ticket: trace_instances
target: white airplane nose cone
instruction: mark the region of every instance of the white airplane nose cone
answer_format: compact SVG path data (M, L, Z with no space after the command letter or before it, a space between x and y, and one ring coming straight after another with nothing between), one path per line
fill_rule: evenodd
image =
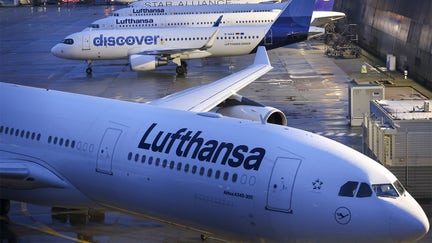
M58 44L57 44L51 49L51 53L55 56L58 57L62 57L63 51L60 45Z
M429 230L430 226L428 219L424 212L419 205L415 205L417 206L413 206L407 210L405 210L393 213L390 223L390 230L392 238L397 241L406 241L413 242L418 240L425 236Z

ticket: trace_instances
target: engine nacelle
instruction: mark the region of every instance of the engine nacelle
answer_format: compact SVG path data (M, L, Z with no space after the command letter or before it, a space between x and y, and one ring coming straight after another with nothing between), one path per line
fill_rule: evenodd
M267 123L282 125L287 125L287 119L283 112L273 107L265 106L238 105L223 107L217 110L216 112L221 114L225 116L243 119L255 121L263 121Z
M148 71L156 69L156 67L168 64L168 60L165 60L153 55L141 55L133 54L135 55L130 55L129 59L131 67L131 70L136 71Z

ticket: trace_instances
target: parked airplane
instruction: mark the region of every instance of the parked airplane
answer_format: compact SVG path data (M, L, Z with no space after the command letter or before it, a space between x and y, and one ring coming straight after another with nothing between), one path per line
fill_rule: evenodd
M251 14L271 12L277 10L283 10L286 6L287 2L281 2L283 3L267 4L242 4L220 5L204 6L206 5L194 6L184 6L152 7L133 5L130 7L117 10L111 15L115 17L126 17L145 16L147 17L157 15L179 15L202 14L243 13L247 13ZM316 1L311 20L311 26L312 30L310 32L316 33L326 31L322 28L327 24L340 19L345 18L345 13L332 11L333 4L329 5L328 3L324 4L318 4L324 1L320 0L321 1ZM183 17L179 23L185 22L184 19L188 19L188 17ZM139 1L138 3L143 3L146 1ZM176 16L172 21L175 21Z
M243 12L247 13L254 12L265 12L272 11L276 9L285 9L286 6L291 0L282 3L266 4L241 4L219 5L214 5L208 6L204 5L192 6L171 6L157 7L137 6L131 5L128 7L119 9L113 12L111 16L137 16L160 15L166 15L199 14L208 14L215 13L219 14L224 13L238 13Z
M88 65L87 74L92 72L91 65L93 60L125 59L129 58L132 70L139 71L153 70L159 66L167 65L169 60L178 65L176 71L180 75L187 73L187 64L182 60L210 57L216 57L242 55L253 53L259 45L265 45L268 49L275 48L302 41L308 38L307 37L314 0L293 0L289 4L271 25L249 26L204 27L178 28L124 29L83 31L70 35L62 42L53 47L51 51L56 57L79 60L87 60Z
M264 123L271 109L254 105L235 94L239 90L271 69L264 47L259 47L253 64L244 70L212 83L180 92L147 104L141 104L10 84L0 83L0 194L3 207L11 200L68 208L100 207L141 215L194 230L205 236L228 240L294 242L396 242L415 241L425 235L429 228L429 223L423 210L392 173L370 158L342 144L315 134L289 127ZM210 111L216 107L237 118L227 117ZM276 116L279 124L285 120L280 116ZM237 102L222 102L231 98Z
M94 21L86 30L103 29L116 29L139 28L155 28L178 27L210 27L214 25L219 17L222 16L220 13L211 13L207 14L169 15L132 16L123 16L121 17L111 16ZM218 26L228 26L259 25L267 25L273 22L280 14L282 10L280 9L275 9L271 11L259 12L223 13L223 16Z
M277 0L161 0L157 1L151 0L153 1L144 0L140 1L132 0L121 0L119 1L124 1L128 3L130 3L130 5L138 5L150 7L176 6L198 6L202 5L204 6L215 5L238 4L251 4L264 3L281 2Z

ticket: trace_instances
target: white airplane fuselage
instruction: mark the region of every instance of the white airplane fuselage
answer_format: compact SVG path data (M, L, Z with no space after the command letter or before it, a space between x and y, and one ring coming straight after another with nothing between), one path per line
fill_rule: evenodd
M130 55L153 50L163 51L181 47L186 48L196 46L203 46L217 29L215 28L186 28L180 31L176 28L125 29L81 31L68 36L66 39L71 39L75 42L71 45L62 43L55 46L52 50L53 54L60 57L67 57L68 59L87 60L127 59ZM204 51L198 51L181 57L181 59L188 59L201 58L211 56L228 56L249 54L260 42L265 35L268 26L243 26L240 33L237 27L220 27L218 37L211 48Z
M266 12L232 13L212 13L204 15L202 14L174 15L176 16L168 15L131 16L125 16L119 17L111 16L95 21L87 28L84 30L107 29L116 29L139 28L162 28L185 27L212 27L221 15L222 19L218 26L228 26L267 25L273 22L280 13L281 9L274 9L276 10Z
M298 129L200 113L171 110L154 106L6 84L0 84L0 95L0 162L30 164L52 173L41 185L21 190L8 189L4 180L1 189L1 198L66 207L104 207L142 215L194 228L209 235L217 233L227 238L289 240L334 241L366 241L371 242L412 241L422 236L429 227L427 219L417 202L405 190L392 197L382 197L375 194L361 195L363 183L370 188L376 185L393 185L397 180L393 174L373 160L335 141ZM340 196L343 185L349 182L357 182L353 196Z
M279 9L284 9L286 5L292 1L287 1L282 3L262 4L241 4L219 5L215 5L207 6L203 5L193 6L165 6L153 7L145 6L141 5L133 4L128 7L119 9L112 13L113 16L137 16L160 15L184 15L197 14L230 13L239 13L262 12L267 12Z

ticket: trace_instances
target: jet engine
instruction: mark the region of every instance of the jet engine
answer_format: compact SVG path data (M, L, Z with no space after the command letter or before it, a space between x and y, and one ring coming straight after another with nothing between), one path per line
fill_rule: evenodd
M283 112L273 107L265 106L249 99L237 95L233 98L229 99L216 108L216 112L225 116L243 119L281 125L287 125L287 119Z
M133 71L148 71L156 69L156 67L166 65L168 64L168 60L166 59L161 58L157 56L151 55L140 55L134 54L129 57L130 64Z

